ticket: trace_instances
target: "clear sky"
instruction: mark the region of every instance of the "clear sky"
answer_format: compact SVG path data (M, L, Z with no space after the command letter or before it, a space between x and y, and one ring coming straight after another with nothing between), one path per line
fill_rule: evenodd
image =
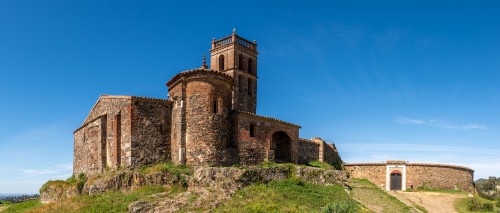
M475 179L490 176L500 176L500 1L355 1L223 1L190 2L184 1L105 1L96 0L82 1L53 0L47 1L0 0L0 193L36 193L42 184L50 179L64 179L70 176L72 169L73 131L79 127L100 94L130 95L167 98L166 82L179 71L200 67L203 55L210 49L212 39L230 35L234 26L238 34L250 40L257 40L259 53L258 68L258 113L302 125L300 136L306 138L319 136L336 144L344 162L380 162L393 159L417 162L457 164L475 169Z

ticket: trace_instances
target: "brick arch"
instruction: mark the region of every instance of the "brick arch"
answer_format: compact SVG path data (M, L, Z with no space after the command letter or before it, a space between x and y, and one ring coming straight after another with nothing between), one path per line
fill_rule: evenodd
M293 142L292 134L288 131L281 129L277 129L269 132L271 133L268 136L268 148L273 154L273 155L272 159L268 159L279 163L290 162L294 162L292 152Z

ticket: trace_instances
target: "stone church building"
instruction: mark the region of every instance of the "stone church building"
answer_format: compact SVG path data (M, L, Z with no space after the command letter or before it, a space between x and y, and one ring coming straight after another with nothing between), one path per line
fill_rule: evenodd
M314 138L310 140L299 138L299 125L280 120L275 118L257 115L258 75L257 44L241 37L234 32L230 36L217 40L213 39L210 54L210 70L204 60L202 68L180 72L167 82L168 92L168 99L126 96L101 95L80 127L74 131L74 175L84 173L88 175L99 174L107 169L134 168L163 161L171 161L177 164L226 166L235 164L246 165L257 164L265 161L278 162L289 162L303 164L313 161L320 161L332 164L340 163L340 158L334 144L328 144L320 138Z

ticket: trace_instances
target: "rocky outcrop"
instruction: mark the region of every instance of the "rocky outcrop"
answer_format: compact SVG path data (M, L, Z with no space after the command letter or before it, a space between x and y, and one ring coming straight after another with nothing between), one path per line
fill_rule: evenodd
M94 194L112 190L119 191L130 191L142 187L146 186L159 185L170 185L181 184L181 179L184 177L163 172L159 172L148 174L144 174L137 172L124 171L113 175L107 176L93 180L87 181L83 188L82 193L83 194L93 195Z
M131 191L146 186L153 186L180 187L186 191L178 193L172 193L166 192L153 195L145 201L140 201L133 203L129 206L129 212L175 212L180 210L202 208L214 208L232 197L237 190L251 185L260 183L264 184L274 180L284 180L290 178L298 179L305 182L323 185L338 184L343 184L347 179L345 171L307 167L286 164L282 165L274 165L269 168L253 167L246 168L226 167L198 167L189 172L181 172L173 173L166 171L151 172L125 171L109 173L101 177L93 177L80 186L76 183L71 184L65 181L50 181L40 189L41 201L45 203L59 201L79 195L92 195L108 191Z
M151 202L140 201L133 203L129 206L129 211L134 213L155 212L176 212L182 209L189 208L195 209L201 207L206 208L208 207L215 208L228 199L238 190L256 183L267 183L273 180L283 180L289 178L297 178L305 182L324 185L335 184L343 184L347 178L345 172L332 169L324 169L305 167L283 166L269 168L250 168L244 169L229 167L202 167L195 169L194 174L189 178L187 191L171 196L167 196L167 192L156 195L155 201Z
M41 202L45 204L55 202L61 201L79 195L77 186L68 184L66 182L62 181L50 181L45 184L44 185L40 191L40 198Z

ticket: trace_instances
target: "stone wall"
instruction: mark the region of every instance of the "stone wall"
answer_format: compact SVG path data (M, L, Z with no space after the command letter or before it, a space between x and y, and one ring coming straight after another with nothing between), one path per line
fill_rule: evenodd
M312 161L319 161L320 157L319 155L320 151L320 144L315 141L301 138L300 140L299 138L299 152L298 163L301 164L306 164Z
M131 167L139 167L142 165L146 165L165 160L170 160L170 141L171 119L171 102L167 100L146 98L133 97L132 102L132 142Z
M338 152L336 148L333 144L329 144L320 138L316 137L309 140L300 138L299 143L299 164L306 164L312 161L318 161L326 163L332 165L338 169L342 169L342 162Z
M299 139L298 135L300 126L299 126L268 117L260 116L247 112L235 112L233 115L233 121L234 125L232 140L238 151L237 161L242 164L255 164L260 163L266 160L271 161L275 161L275 151L271 146L273 134L277 132L283 132L290 137L290 148L291 162L296 163L298 162L298 147ZM253 136L251 136L250 131L251 126L253 126Z
M381 187L381 188L385 189L386 185L386 164L384 163L360 163L356 164L345 164L344 167L346 171L347 171L350 178L354 178L367 179L369 180L376 185Z
M79 129L74 132L74 151L73 172L76 176L84 172L87 175L93 175L101 173L104 170L106 161L105 155L106 151L106 144L105 140L106 136L106 116L105 115L94 118L96 119L90 121Z
M323 162L333 165L336 169L342 169L342 160L334 144L328 144L325 142L323 142Z
M170 139L171 147L171 157L172 161L176 164L185 164L185 132L186 128L185 123L185 106L184 108L185 100L185 84L181 84L174 87L169 87L169 98L172 102L172 107L171 111L172 115L171 124L171 141Z
M473 170L465 167L450 165L436 164L408 163L404 163L400 166L406 166L406 188L410 188L412 184L414 188L423 187L441 189L458 189L463 191L472 192L474 191L473 180ZM352 178L364 178L385 189L386 187L386 167L389 163L358 163L356 164L346 164L344 166Z
M442 189L458 189L469 192L474 192L473 179L473 170L465 167L437 164L423 164L413 163L407 165L407 188L409 188L411 183L412 183L414 187L426 187Z
M200 69L181 73L175 76L168 83L170 95L176 106L173 110L173 124L172 145L173 149L180 149L179 154L173 154L173 160L177 163L182 163L183 159L182 155L185 155L185 163L189 165L227 165L232 163L232 159L227 150L229 143L231 127L230 119L232 90L233 82L231 77L220 72ZM171 150L174 152L178 150Z
M166 100L128 96L113 96L103 95L98 100L85 120L84 124L74 132L74 174L77 175L81 173L91 176L103 172L105 168L116 169L120 167L134 168L141 165L155 162L168 156L167 154L170 150L169 146L170 122L170 102Z

